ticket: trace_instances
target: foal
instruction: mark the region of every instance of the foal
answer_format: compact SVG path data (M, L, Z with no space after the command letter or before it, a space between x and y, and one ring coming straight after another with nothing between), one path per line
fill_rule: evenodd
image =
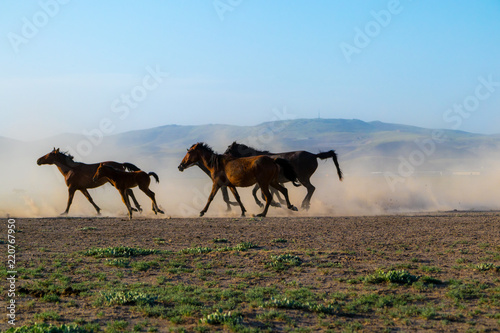
M159 183L159 179L156 173L152 172L148 173L141 171L125 172L114 169L101 163L92 179L96 181L102 178L106 178L120 193L123 201L127 207L130 219L132 219L132 208L127 194L127 190L136 186L138 186L152 201L152 209L156 214L158 213L165 214L158 206L155 199L155 193L149 189L150 181L150 176L154 177L157 183Z

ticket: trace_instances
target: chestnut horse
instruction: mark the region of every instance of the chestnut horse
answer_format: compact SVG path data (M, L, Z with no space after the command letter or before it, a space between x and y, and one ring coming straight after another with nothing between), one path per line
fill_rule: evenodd
M129 189L138 186L152 201L152 209L156 215L158 213L165 214L158 206L155 199L155 193L149 189L150 181L150 176L154 177L157 183L159 183L159 179L156 173L152 172L147 173L143 171L135 171L129 172L121 171L101 163L93 177L93 181L97 182L103 179L107 180L118 190L121 195L122 199L128 210L129 218L132 219L132 208L127 194Z
M101 186L108 182L106 179L102 179L96 182L92 179L100 163L94 164L88 164L75 162L73 156L54 148L51 152L41 157L37 161L37 165L51 165L55 164L64 177L68 190L69 195L66 210L60 215L64 215L68 214L74 195L77 190L81 191L84 195L94 207L96 210L98 215L100 215L100 209L94 202L87 189ZM116 169L125 171L126 170L136 171L141 169L130 163L120 163L111 161L103 162L103 163ZM142 211L131 189L127 193L133 200L137 210Z
M309 209L310 205L310 201L315 190L315 187L310 183L310 178L316 170L318 166L317 158L322 159L332 158L340 181L343 179L343 175L339 165L335 151L331 150L327 152L322 152L315 154L305 151L296 151L281 153L271 153L268 151L260 151L242 144L234 142L226 149L225 153L237 158L242 157L257 156L262 155L269 156L273 158L281 158L290 162L294 169L301 184L306 187L307 193L302 203L302 208ZM280 176L280 181L281 183L289 181L285 178ZM256 189L254 189L254 197L257 202L258 200L255 195Z
M272 198L268 186L272 186L280 191L284 196L286 200L288 209L297 210L290 202L288 196L287 189L278 183L279 174L281 169L289 180L293 182L297 178L292 168L288 162L282 159L274 159L267 156L260 156L241 158L233 158L229 156L217 154L205 143L197 143L190 148L180 164L178 168L181 172L187 168L194 165L199 162L210 171L210 175L213 181L213 186L206 205L200 213L200 217L204 215L208 209L211 202L220 187L227 186L232 192L242 211L242 216L244 216L246 211L235 188L238 187L247 187L258 183L266 199L266 205L262 213L256 216L266 216Z

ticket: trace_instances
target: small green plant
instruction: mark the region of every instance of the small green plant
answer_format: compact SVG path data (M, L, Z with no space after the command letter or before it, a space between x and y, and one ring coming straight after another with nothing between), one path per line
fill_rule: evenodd
M331 304L326 305L315 303L307 302L303 303L303 302L290 299L284 298L279 299L275 298L271 298L271 300L264 303L262 307L270 307L286 309L297 309L306 311L311 312L328 314L332 314L338 311L338 307Z
M165 244L166 242L166 240L162 238L153 238L154 243L158 245Z
M500 266L497 266L492 263L481 263L477 265L474 268L479 271L490 271L488 270L500 271Z
M144 304L152 305L156 301L157 297L145 293L133 291L122 292L124 291L119 291L115 292L113 291L111 292L101 292L97 304L116 305L146 305Z
M56 303L60 301L60 297L56 294L49 293L51 294L46 294L42 296L40 300L43 302L49 302Z
M397 271L393 270L386 272L382 270L377 270L375 273L367 276L363 279L363 282L368 283L374 284L390 282L390 283L405 284L411 284L418 281L419 277L411 274L404 270Z
M60 320L61 316L56 312L52 310L48 310L50 311L47 311L35 314L34 317L35 319L40 320L46 321L48 320L55 321Z
M218 309L217 311L211 314L204 316L201 320L202 323L204 323L212 325L221 325L223 324L236 325L242 322L243 318L240 314L229 311L230 312L223 312L222 309Z
M271 243L287 243L287 240L282 238L279 238L271 240Z
M123 320L116 320L118 321L114 321L110 322L107 324L108 330L112 331L115 330L122 331L126 329L129 323Z
M179 251L180 253L185 254L199 254L208 253L213 251L213 249L209 247L198 247L194 248L186 248Z
M65 325L57 326L52 324L42 323L36 323L29 326L16 327L12 327L5 331L7 333L88 333L97 332L99 328L91 327L90 325L86 325L82 327L75 324L73 325Z
M214 243L228 243L228 240L224 238L215 238L211 241Z
M107 257L131 257L148 255L155 254L160 254L162 251L151 249L132 248L125 246L118 246L120 247L97 248L92 248L88 250L83 252L83 255L89 256L93 256L98 258Z
M97 228L95 227L83 227L76 230L81 231L86 231L97 230Z
M109 266L119 267L124 268L128 268L130 264L130 260L126 259L118 258L114 258L112 259L106 259L105 264Z
M278 256L272 255L271 258L271 262L267 263L265 267L271 268L279 272L280 271L288 270L289 268L301 265L302 261L298 256L296 256L289 254L284 254L280 255L276 255Z

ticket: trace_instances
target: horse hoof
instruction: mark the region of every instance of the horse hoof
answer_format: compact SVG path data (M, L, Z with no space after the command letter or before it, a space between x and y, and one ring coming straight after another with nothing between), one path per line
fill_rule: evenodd
M163 214L164 214L164 211L160 210L158 210L158 213Z
M139 211L135 208L132 208L131 207L132 211L136 212Z
M200 212L199 217L203 217L205 213L206 212Z
M257 214L256 217L265 217L266 215L262 213L261 214Z
M64 211L66 212L61 213L60 216L64 216L68 215L68 212Z
M292 206L288 208L293 211L298 211L298 208L292 205Z

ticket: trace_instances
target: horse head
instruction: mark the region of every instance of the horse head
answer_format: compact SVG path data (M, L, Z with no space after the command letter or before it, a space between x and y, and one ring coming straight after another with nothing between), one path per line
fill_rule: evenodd
M230 145L228 147L224 153L225 154L230 155L234 157L246 157L269 154L269 152L267 151L259 151L255 149L244 144L240 144L235 141Z
M60 149L58 147L57 150L54 146L53 151L41 157L37 160L37 164L39 165L48 164L54 164L58 159L60 153Z
M187 153L179 165L178 168L181 172L190 167L194 165L202 160L205 153L208 152L214 152L204 143L196 143L191 146L187 151Z

